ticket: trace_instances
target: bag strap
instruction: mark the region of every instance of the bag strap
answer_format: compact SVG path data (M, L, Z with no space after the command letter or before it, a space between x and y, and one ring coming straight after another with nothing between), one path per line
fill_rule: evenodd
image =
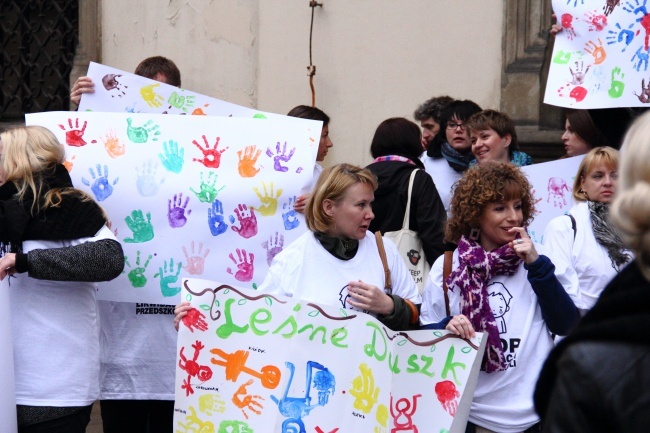
M447 279L451 272L452 265L453 251L444 251L443 274L443 286L445 306L446 316L450 316L450 310L448 292L448 288L446 283L446 279Z
M576 221L573 215L569 213L565 214L571 219L572 228L573 232L573 237L575 241L576 233L576 225L577 227Z
M416 174L419 169L414 169L411 174L409 180L407 201L405 213L403 223L402 230L409 230L410 216L411 201L412 189L414 183L414 179Z
M387 294L392 294L392 287L390 270L388 266L386 253L385 250L382 235L380 231L376 231L375 235L377 246L382 263L384 269L385 279L385 290Z

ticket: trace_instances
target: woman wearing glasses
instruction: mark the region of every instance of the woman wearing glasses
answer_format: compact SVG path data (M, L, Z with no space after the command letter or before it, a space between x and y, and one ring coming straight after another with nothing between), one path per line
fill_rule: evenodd
M426 172L430 174L433 179L448 216L452 185L458 180L469 166L474 157L471 151L471 142L465 122L470 116L481 111L480 106L469 100L458 100L450 103L444 110L441 117L440 130L431 143L426 153L422 158Z

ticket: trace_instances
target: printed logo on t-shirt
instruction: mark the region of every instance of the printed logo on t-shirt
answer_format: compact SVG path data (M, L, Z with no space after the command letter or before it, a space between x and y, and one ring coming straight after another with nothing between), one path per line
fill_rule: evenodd
M350 310L356 311L360 311L365 313L369 313L369 311L367 310L362 310L351 305L347 302L350 297L348 290L349 285L346 285L340 290L339 295L339 301L340 301L343 308Z
M512 295L501 282L493 282L488 285L487 291L490 307L492 311L499 334L507 334L506 315L510 310L510 306L512 299ZM500 338L505 358L507 368L516 367L516 350L520 347L521 338L508 338L510 339Z
M140 303L136 303L136 315L147 314L157 314L174 315L174 305L154 304Z

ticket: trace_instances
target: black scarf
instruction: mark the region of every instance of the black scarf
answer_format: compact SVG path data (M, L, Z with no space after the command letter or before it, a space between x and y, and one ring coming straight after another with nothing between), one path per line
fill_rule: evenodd
M614 227L610 224L608 219L609 209L609 204L605 203L589 201L588 205L590 212L593 230L596 240L600 244L606 249L612 263L612 267L619 272L621 266L629 262L632 257L626 252L619 234Z
M94 236L106 222L103 212L99 205L93 200L84 200L78 195L62 194L60 203L55 207L51 206L32 215L33 193L29 188L20 202L16 196L18 190L13 182L8 182L0 186L0 199L3 203L0 207L0 216L3 220L0 229L0 249L4 252L19 252L21 241L30 240L68 240ZM58 189L74 188L68 172L63 165L58 164L53 170L37 174L43 178L34 180L43 182L43 191Z
M465 154L462 154L455 150L448 142L444 142L441 148L442 155L447 161L449 165L453 169L458 172L464 172L470 165L470 163L474 158L473 154L469 151Z
M321 232L315 232L314 235L324 248L331 254L338 259L347 261L353 258L356 254L358 250L359 242L358 240L345 240L337 237L333 237Z

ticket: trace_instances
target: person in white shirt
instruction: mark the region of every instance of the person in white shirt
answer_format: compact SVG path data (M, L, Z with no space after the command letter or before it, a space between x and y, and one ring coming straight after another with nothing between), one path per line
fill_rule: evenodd
M558 278L580 309L587 310L593 307L605 286L633 258L632 253L625 248L617 231L608 219L609 207L615 196L618 186L618 151L610 147L597 147L587 153L578 168L573 187L573 196L577 204L570 209L568 214L557 217L550 221L546 228L543 241L549 252L549 256L555 265Z
M384 269L375 236L367 230L373 217L372 204L377 183L372 173L365 169L348 164L339 164L324 170L318 181L305 211L306 222L310 230L296 240L274 257L266 277L258 289L260 293L294 297L302 300L370 313L392 330L407 330L418 325L418 309L421 299L418 290L395 245L389 239L383 239L392 288L387 291ZM189 309L189 303L185 302L176 307L176 326Z
M52 132L40 126L15 127L0 135L0 248L2 255L0 262L1 290L9 290L12 327L18 432L83 433L89 421L92 404L99 396L100 351L98 306L96 300L97 282L111 280L122 272L124 265L123 249L106 225L106 217L100 206L84 192L74 188L64 164L64 149Z
M451 262L451 272L445 281L448 291L443 284L444 255L434 263L424 290L420 321L424 329L446 329L464 338L473 337L476 330L484 333L487 344L470 410L466 433L483 432L516 433L541 431L533 405L532 394L541 365L554 345L550 333L565 335L579 319L578 310L553 273L553 265L547 257L538 253L539 246L534 244L526 230L535 211L531 187L525 175L511 163L488 161L467 170L455 188L451 204L451 217L448 221L445 234L447 242L459 244Z

